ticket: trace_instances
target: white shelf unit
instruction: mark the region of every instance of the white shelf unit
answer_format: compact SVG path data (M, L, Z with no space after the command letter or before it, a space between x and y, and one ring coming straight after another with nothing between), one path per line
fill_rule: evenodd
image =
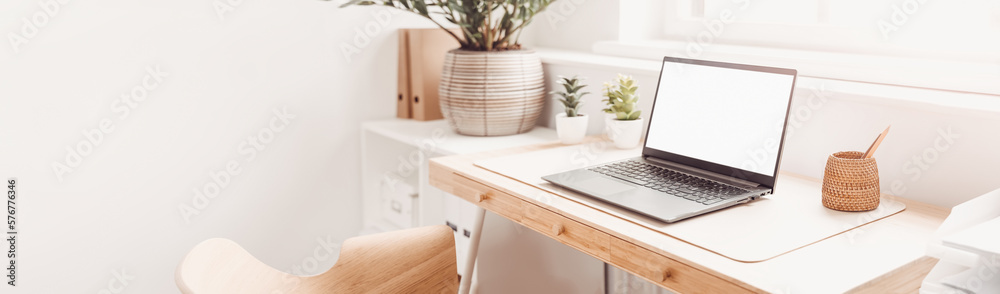
M363 122L361 140L362 158L361 162L362 182L363 229L361 234L368 234L420 226L445 224L446 220L457 227L456 238L460 268L463 264L468 237L464 233L471 230L475 206L429 185L428 178L428 159L439 156L474 153L551 142L558 140L555 130L536 126L532 131L522 134L497 137L476 137L460 135L453 132L445 120L429 121L419 121L399 119ZM400 196L393 197L386 184L398 181L403 184L395 187L411 187L416 194L410 199ZM415 215L405 214L408 209ZM397 201L394 208L391 201ZM405 221L412 217L411 223Z
M442 196L443 192L429 185L427 171L427 159L439 156L474 153L551 142L557 140L557 135L553 129L538 127L527 133L516 135L497 137L475 137L460 135L453 132L444 120L430 121L419 121L399 119L366 122L362 124L362 166L364 219L363 224L364 228L376 227L385 221L379 212L380 187L386 176L398 178L417 189L417 226L423 226L444 223ZM398 225L390 228L399 229Z

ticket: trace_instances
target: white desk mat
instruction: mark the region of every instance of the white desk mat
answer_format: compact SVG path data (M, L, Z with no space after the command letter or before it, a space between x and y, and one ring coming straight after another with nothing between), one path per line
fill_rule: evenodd
M793 175L784 174L779 175L775 193L755 201L669 224L647 217L553 185L541 179L542 176L602 163L639 156L642 149L622 150L616 149L608 141L549 149L477 161L474 165L553 193L557 195L657 231L731 259L742 262L758 262L772 258L897 213L905 209L905 204L882 197L879 208L868 212L840 212L823 207L821 201L821 183Z

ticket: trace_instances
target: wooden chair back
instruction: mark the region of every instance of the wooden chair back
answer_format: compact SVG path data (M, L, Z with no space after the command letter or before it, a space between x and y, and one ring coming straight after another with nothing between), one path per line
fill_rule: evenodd
M455 244L452 229L442 225L417 228L352 238L343 243L338 261L330 270L315 276L297 276L277 270L261 262L232 240L219 238L209 239L195 246L180 263L175 274L176 283L182 293L340 293L456 293L458 284Z

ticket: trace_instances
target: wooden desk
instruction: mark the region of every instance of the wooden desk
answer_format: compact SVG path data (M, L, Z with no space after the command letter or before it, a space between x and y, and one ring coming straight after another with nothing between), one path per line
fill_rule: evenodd
M786 293L915 293L923 278L938 260L924 256L927 241L950 211L946 209L900 198L895 198L908 206L903 212L763 262L745 263L729 259L634 223L553 194L543 202L532 196L548 192L475 166L477 160L564 146L554 143L472 154L441 157L430 160L430 184L596 258L670 290L682 293L758 293L763 292Z

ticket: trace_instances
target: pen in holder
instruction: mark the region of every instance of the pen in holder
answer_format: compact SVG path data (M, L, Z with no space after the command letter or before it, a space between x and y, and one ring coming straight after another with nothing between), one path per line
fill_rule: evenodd
M864 153L855 151L833 153L828 159L823 179L822 192L822 202L825 207L836 210L845 211L865 211L872 210L878 207L880 199L880 188L877 164L875 158L866 158Z

